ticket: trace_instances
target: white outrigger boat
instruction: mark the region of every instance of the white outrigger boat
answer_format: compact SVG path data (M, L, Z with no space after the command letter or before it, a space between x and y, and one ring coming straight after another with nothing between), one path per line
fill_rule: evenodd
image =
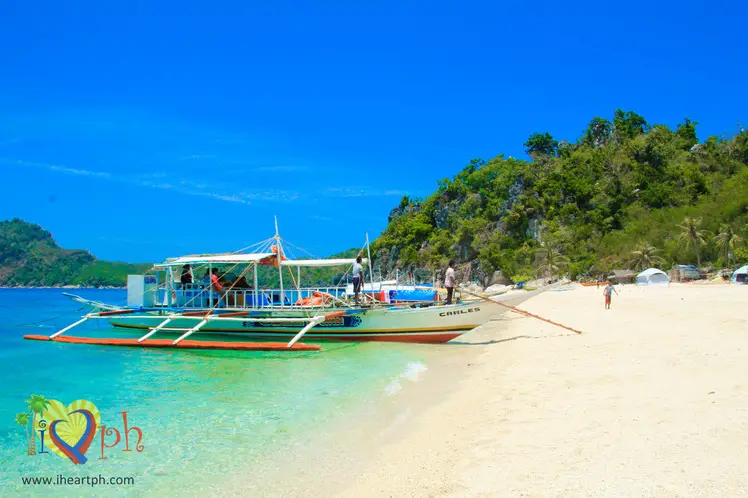
M128 275L127 305L121 306L88 300L71 294L65 295L90 307L91 311L80 320L49 336L52 340L88 319L104 319L115 327L143 331L135 345L146 346L157 338L170 337L170 344L176 346L193 334L232 336L245 339L289 341L286 347L292 347L302 336L317 341L375 341L429 343L445 343L487 322L491 317L505 310L479 300L443 304L428 297L421 301L391 303L368 282L359 304L351 301L346 286L328 287L301 287L301 269L338 266L351 268L356 259L287 259L276 224L276 236L252 246L251 252L191 255L168 259L156 265L144 275ZM263 266L277 267L278 289L265 289L258 286L258 268ZM531 297L533 292L499 297L501 303L513 306ZM372 275L368 235L366 245L369 258L363 260ZM215 273L220 279L217 286L210 276ZM204 270L205 278L199 281L195 278ZM183 284L182 273L191 275ZM253 284L247 284L250 275Z

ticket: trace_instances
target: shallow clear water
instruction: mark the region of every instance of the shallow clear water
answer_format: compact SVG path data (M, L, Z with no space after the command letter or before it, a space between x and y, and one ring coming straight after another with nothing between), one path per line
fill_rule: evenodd
M58 289L0 289L0 488L3 496L18 495L92 496L100 495L152 495L199 494L201 490L218 487L225 479L241 474L291 441L322 428L329 429L344 418L348 410L374 398L392 394L392 382L424 360L426 349L405 344L370 343L358 344L327 343L319 353L180 351L48 343L21 339L24 334L50 334L78 318L80 305L65 298ZM103 424L123 430L122 412L127 410L128 424L142 429L144 451L124 452L124 441L101 456L101 434L97 434L86 455L90 460L82 466L52 454L27 456L25 430L14 423L15 414L26 410L25 401L33 392L66 404L81 398L96 404ZM20 477L45 476L54 478L59 474L73 476L135 477L135 486L24 486ZM119 338L125 335L104 322L95 322L69 332L73 335L87 336L106 334ZM126 296L123 290L74 290L77 295L106 302L122 303ZM138 434L130 432L131 449Z

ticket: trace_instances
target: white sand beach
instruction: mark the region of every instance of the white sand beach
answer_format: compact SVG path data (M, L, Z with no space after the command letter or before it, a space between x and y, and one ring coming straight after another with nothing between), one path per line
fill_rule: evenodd
M604 310L602 289L571 284L566 291L548 291L523 303L520 308L583 331L582 336L512 311L458 339L456 344L436 348L418 382L405 383L402 391L377 403L373 412L352 416L347 428L336 427L318 435L313 456L301 445L268 468L256 468L247 477L217 490L216 495L289 496L396 497L406 496L673 497L748 496L748 286L679 284L663 287L618 286L610 310Z
M464 340L478 343L493 340L471 364L464 364L460 389L411 420L410 429L397 441L382 447L360 476L355 477L340 496L748 496L748 287L681 285L666 287L619 286L620 295L613 295L612 310L604 311L602 289L574 285L571 291L545 293L523 304L522 308L584 331L581 336L514 313L466 335Z

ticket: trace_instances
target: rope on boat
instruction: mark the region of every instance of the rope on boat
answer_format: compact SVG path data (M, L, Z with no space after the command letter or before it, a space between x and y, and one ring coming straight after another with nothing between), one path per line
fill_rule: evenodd
M46 322L56 320L65 317L69 316L75 313L78 313L86 308L86 305L74 311L50 318L38 321L18 324L11 324L7 327L18 327L37 326L41 324Z
M276 235L275 236L262 241L232 252L227 254L237 254L249 249L255 249L259 252L271 252L271 248L274 242L278 244L279 253L285 252L281 243L289 245L307 254L315 259L319 259L308 251ZM210 281L207 287L199 291L186 302L182 305L187 307L199 298L203 297L207 293L212 293L212 284ZM257 265L257 261L248 265L227 290L226 296L235 285L248 271L252 266L252 264ZM301 296L301 279L298 283L291 270L289 268L289 274L294 285ZM221 274L220 273L219 278L224 277L235 269L241 263L237 262ZM193 276L203 268L208 268L209 264L198 264L192 268ZM350 270L349 268L343 275L339 281L338 286L343 282ZM375 297L367 295L365 292L361 294L365 298L375 302ZM223 298L222 296L211 309L211 313L216 308ZM351 307L351 305L331 296L345 306ZM138 297L145 295L149 290L143 290ZM163 289L168 292L168 285L164 282ZM357 256L362 254L366 244L359 251ZM283 266L279 263L279 271L283 272ZM308 318L310 313L306 313ZM160 284L157 289L162 287ZM255 290L259 292L260 288Z
M237 254L248 249L254 248L258 248L258 252L270 252L270 247L275 238L273 237L232 252L228 254ZM210 284L207 289L204 289L197 293L183 305L187 306L200 297L201 297L207 292L211 292L212 290ZM202 264L199 264L191 268L193 275L197 274L203 268L207 269L210 265L206 263ZM225 277L229 273L235 269L240 263L237 262L226 271L219 276L219 278ZM141 297L147 292L151 292L148 290L144 290L136 296ZM168 291L168 287L165 282L163 285L164 290ZM156 289L159 289L163 286L159 285Z
M474 294L468 291L463 291L467 294L504 307L520 314L541 320L542 321L546 322L573 332L577 334L582 334L582 331L575 329L539 316L516 307L505 304L501 302L490 299L480 295Z

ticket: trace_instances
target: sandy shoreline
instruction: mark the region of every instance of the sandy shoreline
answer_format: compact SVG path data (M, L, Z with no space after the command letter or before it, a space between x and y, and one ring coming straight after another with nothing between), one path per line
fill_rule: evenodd
M667 288L625 286L613 298L612 310L604 311L600 289L576 287L569 292L547 292L523 304L523 308L584 331L582 337L529 318L507 314L508 328L494 327L494 344L487 345L472 366L466 367L459 391L425 411L404 438L383 448L362 475L355 477L340 496L748 496L748 345L744 339L748 329L748 287L676 285Z
M744 340L748 330L748 286L716 285L712 286L678 285L644 288L626 285L613 297L612 310L604 311L602 289L574 285L567 291L548 291L524 303L520 307L585 332L580 336L540 321L510 312L459 339L462 344L430 350L427 368L416 382L405 382L401 391L351 415L344 427L331 427L288 452L270 468L254 468L264 479L243 479L216 490L216 495L227 496L248 491L252 496L648 496L748 496L748 343Z

